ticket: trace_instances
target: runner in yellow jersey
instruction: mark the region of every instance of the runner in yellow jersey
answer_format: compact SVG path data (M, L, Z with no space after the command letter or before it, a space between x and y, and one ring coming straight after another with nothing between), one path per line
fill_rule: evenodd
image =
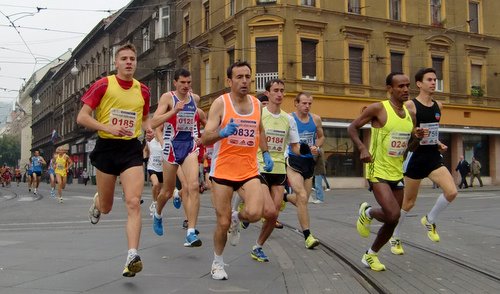
M68 155L66 154L67 150L63 146L59 146L56 150L56 154L54 156L52 162L53 166L52 167L55 173L57 181L58 187L58 197L59 203L63 203L62 190L65 189L66 184L67 180L67 172L71 167L72 161Z
M259 169L263 191L266 197L271 198L276 210L276 214L270 219L266 219L262 226L261 231L255 245L252 247L251 256L254 260L261 262L267 262L269 260L262 247L265 242L269 237L275 227L284 193L284 186L287 180L286 166L284 152L289 144L293 152L298 155L300 151L299 143L300 139L295 121L290 115L280 108L284 98L284 82L280 79L272 79L267 82L265 86L266 91L265 93L268 98L267 106L262 109L262 123L265 130L269 153L274 163L274 168L270 171L264 170L265 163L260 148L258 153Z
M95 147L90 156L91 162L96 168L97 193L89 210L89 219L92 224L97 224L102 213L106 214L111 211L113 203L117 176L120 176L123 189L128 216L126 227L128 250L123 276L128 277L133 277L142 270L143 265L137 251L139 244L141 228L141 212L140 203L144 185L144 175L142 145L138 138L144 128L148 141L154 137L148 121L150 94L149 89L143 84L133 78L137 65L135 45L126 44L117 48L115 57L116 75L107 76L99 80L91 86L81 99L84 104L77 117L77 121L80 125L98 132L98 137ZM91 115L95 110L95 118Z
M372 245L363 256L362 263L375 271L381 271L387 268L378 260L378 252L389 240L397 224L402 203L404 186L403 177L403 156L412 133L418 138L423 137L423 129L419 128L414 129L415 121L403 103L408 100L410 82L408 77L402 73L390 73L386 79L386 86L391 99L381 102L373 103L366 108L359 117L352 122L348 128L349 135L359 151L361 161L366 163L366 176L369 186L381 208L373 208L366 202L362 203L359 209L359 217L357 221L357 231L363 237L368 237L370 233L369 227L373 218L383 223ZM358 130L367 123L371 123L371 133L370 148L369 151L359 137Z

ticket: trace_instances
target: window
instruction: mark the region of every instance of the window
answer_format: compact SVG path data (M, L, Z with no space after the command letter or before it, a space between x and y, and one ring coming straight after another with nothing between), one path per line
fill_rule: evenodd
M467 22L469 25L469 32L475 33L479 33L479 2L474 1L470 1L469 4L469 20L468 18Z
M159 18L160 22L159 31L158 37L167 37L170 33L170 7L167 6L165 7L160 8L160 14Z
M363 177L363 163L360 159L360 155L358 149L353 145L346 128L336 128L324 127L325 144L323 144L323 148L325 155L324 157L326 162L326 172L327 176L342 177ZM369 130L361 130L361 138L363 133Z
M257 2L257 4L263 4L272 3L276 3L276 0L256 0Z
M116 45L111 47L113 48L110 50L110 54L109 71L111 72L115 70L115 67L114 62L116 54L117 47Z
M473 155L481 164L481 176L490 176L490 168L489 164L490 160L489 149L489 135L468 134L463 136L463 143L464 157L470 164Z
M235 0L229 0L229 15L232 16L234 15L236 10L235 6L236 4L235 5Z
M148 27L144 27L143 29L142 27L142 39L143 43L142 45L143 52L145 52L150 49L150 40L149 29Z
M390 55L391 68L391 72L404 72L403 69L403 61L404 53L396 52L391 52Z
M260 92L265 90L265 83L269 80L278 77L278 39L275 37L265 37L261 38L256 38L256 91Z
M430 7L431 21L431 25L437 26L441 26L442 25L441 12L441 0L430 0Z
M189 31L190 25L189 14L186 14L184 17L184 23L183 27L184 33L184 40L185 42L189 41Z
M316 5L316 1L314 0L301 0L301 5L307 6L311 6L315 7Z
M401 0L389 0L389 17L390 19L400 21L401 19Z
M204 83L204 92L202 92L206 95L211 93L211 80L210 67L210 63L208 59L204 61Z
M363 71L362 64L363 48L350 46L349 49L349 75L350 83L353 84L363 84Z
M207 32L209 30L210 26L210 8L209 1L205 1L203 4L203 32Z
M233 46L231 49L230 47L227 51L228 62L228 66L231 65L235 62L235 51Z
M348 12L351 13L357 14L361 14L361 5L360 1L362 0L348 0Z
M476 64L472 64L471 67L471 86L474 87L481 87L482 84L481 81L482 65Z
M436 83L436 89L434 89L438 92L443 92L444 90L443 72L444 58L439 56L438 57L434 56L432 58L432 68L434 68L435 69L437 78Z
M302 55L302 79L315 80L316 78L316 67L317 47L318 41L309 39L301 39Z

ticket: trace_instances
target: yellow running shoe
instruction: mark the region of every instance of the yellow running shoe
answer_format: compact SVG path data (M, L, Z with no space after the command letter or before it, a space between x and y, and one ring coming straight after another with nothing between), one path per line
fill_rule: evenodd
M124 268L122 275L125 277L134 277L138 272L142 271L143 265L141 260L139 256L137 255L136 255L129 261L128 261Z
M280 208L280 212L284 210L286 207L286 203L283 199L281 202Z
M372 219L367 216L366 214L366 210L371 207L367 202L363 202L360 206L359 211L359 216L356 224L357 230L360 236L365 238L369 236L370 234L370 226Z
M382 271L386 270L386 268L384 264L380 263L379 259L378 258L378 254L376 253L371 254L365 253L362 258L362 260L361 260L364 265L371 268L372 270L377 271Z
M440 240L440 238L436 230L436 225L428 222L427 216L423 216L421 220L421 224L427 229L427 234L428 238L434 242L439 242Z
M396 255L403 255L404 253L401 240L398 238L391 237L390 242L391 248L391 252Z
M310 234L305 241L305 247L308 249L312 249L320 244L318 239L317 239L311 234Z

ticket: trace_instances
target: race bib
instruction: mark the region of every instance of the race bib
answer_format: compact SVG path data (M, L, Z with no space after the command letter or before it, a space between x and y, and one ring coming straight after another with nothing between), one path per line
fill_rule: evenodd
M194 112L186 111L181 111L176 114L177 119L177 130L180 131L192 132L194 130L195 122L195 114Z
M421 128L425 128L429 129L429 133L428 137L423 138L420 142L420 145L435 145L438 143L439 133L439 125L438 121L433 123L421 123L420 126Z
M282 130L278 130L268 129L266 132L267 143L268 145L269 151L274 151L283 152L284 150L284 144L286 135L286 131Z
M125 127L125 128L133 133L135 133L135 129L137 121L137 113L133 111L129 111L120 109L112 108L110 114L110 124L112 125L116 125Z
M233 134L228 137L228 144L230 145L242 147L254 147L256 143L256 138L258 122L254 120L242 119L234 119L234 123L238 124L238 128Z
M302 143L307 143L309 146L313 146L316 134L315 132L308 132L306 131L299 134L301 144Z
M396 132L391 132L390 135L388 150L388 156L393 157L397 157L402 156L407 148L409 139L410 139L411 135L410 133Z

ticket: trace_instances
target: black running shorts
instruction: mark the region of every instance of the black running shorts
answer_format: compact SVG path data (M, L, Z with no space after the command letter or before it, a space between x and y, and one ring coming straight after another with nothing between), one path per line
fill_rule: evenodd
M439 168L444 165L442 157L438 150L433 151L425 152L409 152L403 166L404 175L412 179L418 180L426 178L433 171Z
M136 138L130 140L116 139L108 139L98 138L94 150L90 153L91 164L97 168L101 172L117 176L129 168L137 166L143 166L142 143Z
M308 179L312 177L314 173L315 162L313 158L309 158L290 155L286 160L287 166L288 166L293 170L301 174L304 179Z

